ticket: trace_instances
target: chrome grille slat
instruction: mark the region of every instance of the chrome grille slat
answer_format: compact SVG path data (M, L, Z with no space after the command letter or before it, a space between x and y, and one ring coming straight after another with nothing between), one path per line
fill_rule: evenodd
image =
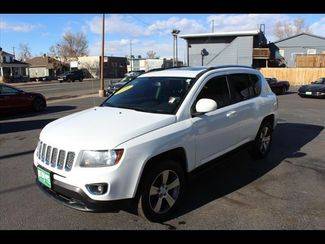
M45 159L45 163L48 165L50 162L51 150L51 146L47 146L46 154Z
M45 159L45 155L46 145L44 142L42 150L41 160L43 163Z
M51 167L56 167L57 158L58 150L57 148L53 148L52 152L51 161Z
M70 171L72 169L75 158L75 152L70 151L66 151L62 149L56 148L46 144L41 141L39 143L39 148L36 155L40 161L52 167L52 168L56 168L60 170Z
M65 166L65 170L68 171L70 171L72 167L75 155L75 153L73 152L68 152L67 155Z
M65 152L64 150L60 150L59 153L57 164L57 168L59 169L63 169L63 167L65 160Z

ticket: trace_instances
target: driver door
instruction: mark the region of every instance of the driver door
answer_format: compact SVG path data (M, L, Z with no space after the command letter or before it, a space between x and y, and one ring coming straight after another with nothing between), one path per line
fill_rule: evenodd
M216 76L207 80L192 106L192 111L195 110L195 105L198 100L202 98L206 98L213 99L217 104L217 109L213 111L192 118L193 125L196 141L196 158L197 166L199 166L222 154L229 149L238 143L240 126L240 121L237 120L236 113L231 102L229 89L226 76Z

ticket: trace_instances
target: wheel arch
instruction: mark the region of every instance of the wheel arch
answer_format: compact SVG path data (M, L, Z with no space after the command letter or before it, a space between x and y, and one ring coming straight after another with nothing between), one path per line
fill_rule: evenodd
M136 196L140 195L139 194L139 190L141 189L144 176L145 176L149 169L153 166L155 162L161 161L169 159L179 162L184 171L186 177L187 177L188 167L188 165L186 153L185 149L182 147L176 147L178 148L171 149L164 152L158 154L149 158L145 164L141 173L140 179L136 189Z

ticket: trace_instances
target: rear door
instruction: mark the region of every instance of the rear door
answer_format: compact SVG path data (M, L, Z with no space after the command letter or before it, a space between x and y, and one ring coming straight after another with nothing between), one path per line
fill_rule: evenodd
M231 102L235 116L237 121L240 125L240 133L238 133L238 138L237 142L241 144L249 141L254 139L258 115L257 113L259 104L258 100L260 100L258 96L260 92L260 80L256 75L244 73L234 73L228 75L227 78L230 89L231 98Z

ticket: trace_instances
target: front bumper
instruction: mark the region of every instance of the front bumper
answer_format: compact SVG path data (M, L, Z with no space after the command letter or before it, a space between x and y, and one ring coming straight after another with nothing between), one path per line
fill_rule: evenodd
M114 200L104 201L99 201L91 199L81 188L70 185L59 181L53 178L53 172L50 172L52 181L51 184L51 189L41 184L37 179L37 167L33 164L33 169L36 176L36 183L41 190L49 196L67 206L75 209L83 211L96 212L113 211L117 211L127 206L131 203L131 199Z

